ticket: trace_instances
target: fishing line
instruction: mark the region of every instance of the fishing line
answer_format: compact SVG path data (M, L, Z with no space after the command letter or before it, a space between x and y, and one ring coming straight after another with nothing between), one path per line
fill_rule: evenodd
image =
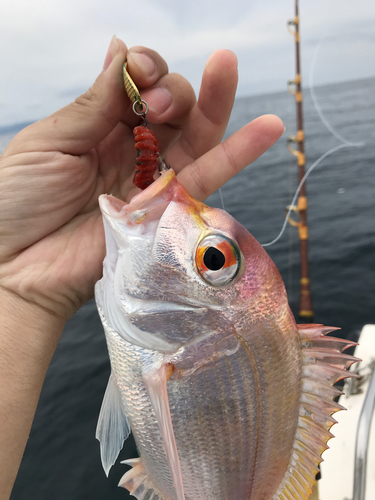
M270 242L262 244L263 247L271 246L279 240L282 236L284 232L287 225L288 221L301 189L307 178L314 169L327 157L336 151L344 148L351 147L362 147L362 143L350 143L346 144L341 144L333 148L327 152L322 155L306 172L298 186L294 196L291 203L290 207L285 218L284 223L280 232L276 238Z
M316 111L322 122L331 133L335 137L343 144L334 147L325 153L317 160L311 166L307 171L300 182L295 193L286 216L282 227L277 237L267 243L262 244L263 247L268 247L278 242L284 233L290 216L296 203L298 196L303 185L310 174L324 159L338 150L349 147L361 147L365 146L365 142L353 142L346 139L338 132L334 128L329 122L323 113L320 105L316 96L314 84L314 75L316 63L319 51L322 44L326 40L326 35L324 35L317 45L314 51L309 73L309 89L312 101ZM225 206L222 191L220 187L219 193L223 210L225 210Z
M313 57L310 68L309 77L309 88L311 97L315 108L320 118L323 123L332 134L341 142L345 144L358 147L363 146L366 144L363 142L353 142L347 140L333 128L324 115L322 111L319 103L315 94L314 81L313 81L316 62L320 47L327 36L325 34L317 45L314 51Z
M225 208L224 200L222 192L222 188L219 188L219 193L221 201L222 207L222 208L225 212L226 209Z
M315 48L309 74L309 88L311 97L315 108L322 122L332 134L335 137L342 143L322 155L306 172L298 186L285 218L281 231L275 239L267 243L262 244L263 247L267 247L276 243L284 234L289 218L294 207L301 189L307 178L310 174L324 159L338 150L349 147L363 147L366 142L353 142L347 140L333 128L324 115L317 99L314 86L314 74L317 57L321 46L326 37L325 34Z

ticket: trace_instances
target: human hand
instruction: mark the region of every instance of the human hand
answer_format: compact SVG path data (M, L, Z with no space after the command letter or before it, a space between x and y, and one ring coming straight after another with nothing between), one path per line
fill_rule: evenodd
M154 51L139 46L128 50L122 41L114 38L108 50L103 70L90 90L70 105L21 131L9 145L0 159L0 187L2 194L0 205L0 286L23 300L65 320L86 301L93 296L94 284L101 276L105 248L102 220L98 205L99 194L108 193L128 201L137 192L132 183L135 166L135 153L132 129L139 122L124 91L122 76L122 63L128 58L128 70L149 107L148 120L159 140L162 158L174 168L180 180L194 197L203 200L270 147L283 132L283 125L277 117L265 116L258 118L220 144L232 109L237 81L237 59L230 51L217 51L209 59L204 71L198 102L190 85L181 75L169 74L165 61Z

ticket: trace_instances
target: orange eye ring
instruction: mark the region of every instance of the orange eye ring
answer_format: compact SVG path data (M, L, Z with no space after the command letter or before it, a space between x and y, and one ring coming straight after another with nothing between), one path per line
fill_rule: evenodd
M197 248L195 261L197 269L199 273L205 281L214 286L222 286L226 285L234 279L237 274L240 267L241 254L236 243L221 235L209 235L202 239Z

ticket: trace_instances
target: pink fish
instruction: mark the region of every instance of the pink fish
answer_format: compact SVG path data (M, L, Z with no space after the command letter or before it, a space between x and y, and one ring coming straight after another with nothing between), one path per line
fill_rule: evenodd
M330 429L335 422L331 415L343 408L333 400L341 393L333 385L337 380L350 376L346 370L356 359L341 352L353 344L349 341L324 336L335 329L316 325L297 325L290 310L284 285L278 270L266 252L248 231L224 211L211 208L192 198L169 170L128 204L111 196L100 196L106 236L107 251L102 279L96 284L96 300L106 335L112 370L99 419L97 431L104 469L108 473L131 429L141 457L125 462L132 466L119 482L139 500L307 500L311 493L322 454L332 436Z

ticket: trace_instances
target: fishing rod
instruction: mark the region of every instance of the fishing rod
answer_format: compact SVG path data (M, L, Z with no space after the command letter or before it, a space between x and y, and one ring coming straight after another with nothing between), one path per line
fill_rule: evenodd
M303 322L307 323L312 322L314 317L310 285L308 255L308 237L307 214L307 201L306 186L304 182L300 189L296 206L290 207L298 216L299 221L296 221L289 216L288 220L290 224L298 228L298 232L300 249L300 283L299 306L299 319ZM297 157L298 173L298 184L304 179L305 173L304 134L303 125L303 109L302 105L303 99L301 87L300 43L299 18L299 1L295 0L295 17L288 21L288 29L294 35L296 51L296 75L294 79L288 81L288 90L295 96L297 112L297 132L295 136L290 136L287 141L288 148L291 153ZM296 147L292 147L292 143L296 143Z

